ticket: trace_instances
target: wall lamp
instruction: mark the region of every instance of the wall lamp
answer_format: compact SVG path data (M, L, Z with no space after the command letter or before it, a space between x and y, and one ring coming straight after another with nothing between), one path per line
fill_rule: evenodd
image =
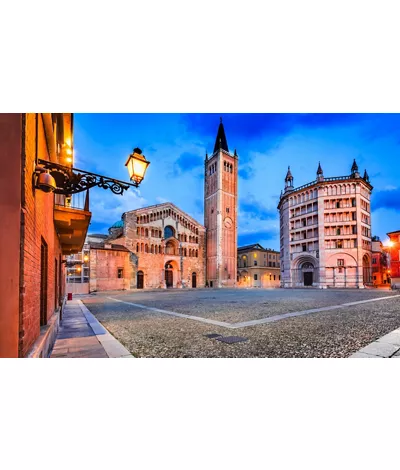
M125 166L127 166L131 182L125 182L94 173L62 165L45 160L38 159L33 176L34 180L34 187L47 193L52 192L56 194L70 195L85 191L96 186L106 189L110 189L114 194L122 195L124 190L127 190L131 186L138 187L144 178L149 163L139 148L135 148L129 156Z

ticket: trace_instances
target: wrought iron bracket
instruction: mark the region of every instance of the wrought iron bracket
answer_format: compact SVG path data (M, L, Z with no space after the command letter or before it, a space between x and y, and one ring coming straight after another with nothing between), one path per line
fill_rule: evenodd
M105 176L71 167L68 167L45 160L38 159L38 165L35 172L48 171L54 179L56 183L56 187L53 192L56 194L60 194L67 195L79 193L87 190L93 187L97 186L104 189L109 189L115 194L122 195L124 191L129 189L129 187L137 187L140 185L136 183L130 183L111 178Z

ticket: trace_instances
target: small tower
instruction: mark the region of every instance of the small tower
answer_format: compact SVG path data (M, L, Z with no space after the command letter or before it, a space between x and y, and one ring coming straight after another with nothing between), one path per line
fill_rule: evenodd
M293 177L290 170L290 166L288 166L288 169L287 174L285 178L285 192L288 191L293 190Z
M369 183L370 182L369 180L369 176L366 169L365 169L363 177L364 180Z
M320 164L320 161L318 166L317 173L317 181L320 182L324 180L324 177L322 168Z
M359 178L360 176L358 166L355 159L354 160L351 169L351 177L355 178Z

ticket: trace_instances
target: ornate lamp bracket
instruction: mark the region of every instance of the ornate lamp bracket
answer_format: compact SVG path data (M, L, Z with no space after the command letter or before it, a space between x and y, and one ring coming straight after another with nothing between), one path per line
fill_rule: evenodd
M56 186L53 192L56 194L70 195L85 191L96 186L106 189L110 189L115 194L122 195L130 186L138 188L139 184L134 182L130 183L118 180L101 175L70 167L65 166L48 161L39 159L35 171L36 174L46 171L54 178Z

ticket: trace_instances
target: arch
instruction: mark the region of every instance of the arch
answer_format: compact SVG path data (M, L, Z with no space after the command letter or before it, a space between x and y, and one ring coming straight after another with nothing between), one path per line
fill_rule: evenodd
M164 238L167 239L173 237L175 237L175 229L171 226L169 225L164 228Z
M148 253L149 251L149 247L147 243L145 245L145 253Z
M196 272L192 272L192 288L196 288L197 286L197 276Z
M144 236L144 229L145 228L141 227L141 236Z
M141 252L144 252L144 243L141 243Z
M187 250L188 249L184 248L184 255L186 258L187 254Z
M145 231L145 237L148 238L149 234L148 228L146 228Z
M151 254L154 254L154 246L152 243L150 250Z
M140 229L138 226L137 231L137 236L140 236Z
M160 254L162 254L162 249L161 245L159 245L158 252Z
M137 274L137 288L139 289L143 289L144 287L144 275L143 271L138 271Z
M136 252L139 252L139 243L137 243L136 246Z
M198 257L198 250L196 250L195 253L195 257Z

